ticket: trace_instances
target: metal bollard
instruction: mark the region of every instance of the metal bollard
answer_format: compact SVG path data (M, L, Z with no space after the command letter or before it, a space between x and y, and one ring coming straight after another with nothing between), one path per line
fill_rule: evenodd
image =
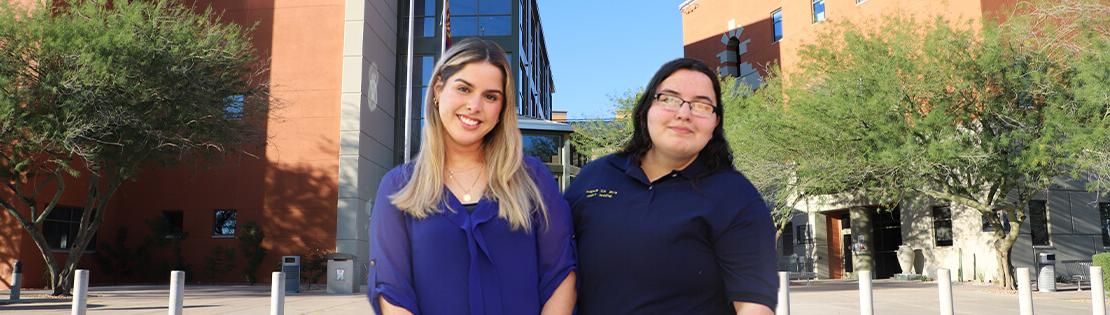
M272 272L271 291L271 300L270 315L283 315L284 311L285 283L285 277L283 272Z
M939 297L940 303L940 315L954 315L954 310L950 269L938 269L937 272Z
M184 282L185 278L185 272L176 270L171 272L171 278L168 313L170 315L182 315L183 307Z
M779 282L778 301L775 312L776 315L790 315L789 287L789 272L778 272L779 278Z
M860 302L859 307L861 315L873 315L874 313L871 272L867 270L858 272L859 286L859 296Z
M78 269L75 273L71 311L71 314L76 315L85 315L87 308L87 299L88 281L89 277L88 270Z
M1019 314L1024 315L1033 315L1033 310L1029 268L1016 268L1019 294Z
M1103 281L1103 269L1099 266L1090 266L1089 271L1091 281L1092 307L1092 314L1105 315L1105 297Z
M15 261L12 278L12 283L10 291L10 301L19 301L20 297L21 280L21 276L22 262L18 260Z

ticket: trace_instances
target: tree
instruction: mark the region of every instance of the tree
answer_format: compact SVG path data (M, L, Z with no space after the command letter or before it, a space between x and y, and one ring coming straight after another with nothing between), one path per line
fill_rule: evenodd
M68 294L74 269L101 222L109 200L123 183L135 179L141 167L152 162L170 163L190 157L213 157L241 144L254 143L260 133L255 122L263 118L269 98L264 63L257 62L245 27L219 21L221 17L210 9L198 12L167 0L137 1L90 0L86 1L43 1L30 8L4 2L0 6L0 121L0 178L5 186L0 192L0 204L29 234L45 260L54 295ZM64 264L56 261L42 229L45 221L76 177L88 183L79 228Z
M614 119L594 119L571 122L574 131L569 139L576 150L591 159L595 159L619 151L632 136L632 112L643 91L629 92L623 96L614 98Z
M1088 179L1090 189L1105 189L1110 169L1110 141L1110 104L1106 93L1110 88L1106 57L1108 13L1104 5L1085 1L1066 1L1025 6L1003 24L977 24L940 20L925 22L904 17L889 17L873 27L840 23L801 50L799 71L787 74L779 97L758 94L751 101L733 102L743 115L761 118L741 120L753 124L744 133L763 132L735 142L740 151L748 147L764 165L781 165L794 177L778 184L801 196L832 194L891 205L923 196L981 212L992 224L999 267L997 283L1014 288L1010 255L1031 198L1061 178ZM1006 220L1015 227L1007 229Z

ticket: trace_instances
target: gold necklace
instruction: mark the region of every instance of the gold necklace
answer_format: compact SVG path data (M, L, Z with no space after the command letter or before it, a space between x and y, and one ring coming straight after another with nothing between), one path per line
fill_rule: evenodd
M450 169L448 169L450 179L451 179L462 189L464 193L462 198L464 203L468 203L471 202L472 197L470 193L471 189L473 189L477 182L480 178L484 172L480 172L476 177L471 185L467 188L462 186L462 185L455 176L455 173Z

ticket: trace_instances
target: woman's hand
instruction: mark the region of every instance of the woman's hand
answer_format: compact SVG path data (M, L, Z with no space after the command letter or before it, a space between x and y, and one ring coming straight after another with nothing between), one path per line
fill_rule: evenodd
M760 304L745 302L733 302L734 307L737 315L774 315L774 312L768 307L764 305Z
M379 299L382 311L383 313L378 315L412 315L413 313L406 309L396 306L385 300L383 296L379 296Z

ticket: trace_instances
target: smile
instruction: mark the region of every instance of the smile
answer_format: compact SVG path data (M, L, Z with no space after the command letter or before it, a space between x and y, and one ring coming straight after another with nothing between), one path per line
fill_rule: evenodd
M683 127L668 127L668 129L669 129L676 133L681 134L689 134L693 133L693 130Z
M457 115L457 116L465 129L476 129L481 123L481 121L462 115Z

